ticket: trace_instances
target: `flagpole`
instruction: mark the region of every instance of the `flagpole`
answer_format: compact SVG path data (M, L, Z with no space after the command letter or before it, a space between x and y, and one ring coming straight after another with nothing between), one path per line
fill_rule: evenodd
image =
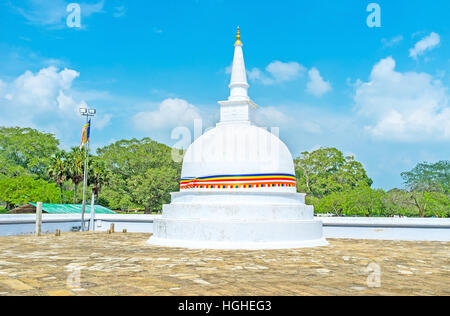
M87 143L85 149L85 157L84 170L83 191L82 213L81 220L81 231L84 232L85 230L85 219L86 197L87 178L88 174L88 164L90 143L90 139L88 139L87 130L86 133L86 141ZM86 125L89 123L88 130L90 130L90 128L89 117L93 117L96 113L96 109L92 109L80 108L80 113L85 116L86 116Z
M85 222L84 217L85 213L86 197L87 176L88 172L88 156L89 146L89 142L87 142L87 146L85 148L85 158L84 171L83 190L82 212L81 227L81 231L83 231L84 233L85 227ZM86 124L88 124L89 115L87 115L86 118Z

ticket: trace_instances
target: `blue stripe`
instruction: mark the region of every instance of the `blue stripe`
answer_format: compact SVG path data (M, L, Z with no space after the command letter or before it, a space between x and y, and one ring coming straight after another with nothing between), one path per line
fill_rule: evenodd
M89 119L87 131L86 142L89 142L90 140L90 134L91 120Z

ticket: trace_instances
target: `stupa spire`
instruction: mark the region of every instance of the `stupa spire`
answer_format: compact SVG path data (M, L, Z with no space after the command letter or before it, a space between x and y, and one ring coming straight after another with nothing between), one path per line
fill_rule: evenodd
M248 93L249 83L248 85L242 46L241 37L239 27L238 27L235 45L235 49L231 75L231 81L229 85L230 91L230 95L227 101L220 101L219 103L221 106L220 123L217 124L252 124L254 112L258 107L254 102L250 100Z
M247 80L245 65L242 46L240 31L239 27L238 27L236 39L235 46L234 58L232 68L231 81L229 86L230 90L230 95L229 100L249 100L248 93L247 91L249 87Z

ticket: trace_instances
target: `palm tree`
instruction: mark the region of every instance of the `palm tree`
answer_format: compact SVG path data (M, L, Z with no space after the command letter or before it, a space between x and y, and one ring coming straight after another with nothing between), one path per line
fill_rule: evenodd
M107 170L105 162L97 157L93 157L89 159L91 160L89 171L89 184L91 187L96 199L98 199L99 193L104 185L107 184L109 177L108 170Z
M78 185L83 181L84 177L84 150L82 150L77 147L73 147L70 153L69 153L65 162L66 162L67 177L71 180L74 185L74 195L73 204L77 204L77 193Z
M60 195L61 205L63 202L63 184L67 177L66 166L64 160L66 155L64 151L60 151L52 156L50 159L50 163L47 173L48 171L48 176L54 180L59 188L60 188Z

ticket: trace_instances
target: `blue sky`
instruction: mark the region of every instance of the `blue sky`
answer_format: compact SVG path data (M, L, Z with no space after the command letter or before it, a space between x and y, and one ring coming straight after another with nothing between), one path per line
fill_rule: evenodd
M55 133L65 148L78 145L83 119L76 114L79 105L88 104L98 110L92 134L94 148L124 138L149 137L173 146L178 140L171 139L171 130L178 125L192 127L193 119L202 117L205 126L212 126L218 119L219 101L228 98L229 67L232 62L236 27L240 25L252 100L261 106L259 118L263 125L280 127L280 136L288 145L294 155L324 146L335 146L363 163L376 187L387 189L403 185L400 174L423 161L433 162L450 158L450 43L449 0L397 0L286 1L178 0L154 1L99 0L78 2L81 9L81 28L69 28L66 22L68 0L0 0L0 125L33 127ZM376 2L381 10L381 27L368 27L366 6Z

